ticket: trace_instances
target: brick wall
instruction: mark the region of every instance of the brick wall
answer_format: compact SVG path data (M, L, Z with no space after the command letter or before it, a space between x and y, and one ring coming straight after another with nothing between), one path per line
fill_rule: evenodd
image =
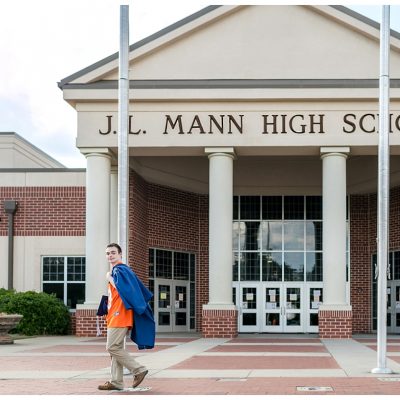
M97 310L91 309L77 309L75 314L76 324L76 330L75 335L81 337L94 337L97 335L96 324L97 317L96 314ZM101 332L101 336L106 336L106 323L102 316L99 319L99 324Z
M371 260L371 227L370 202L370 196L366 195L359 195L350 197L350 262L351 284L350 289L351 299L351 303L353 310L353 325L352 329L354 333L366 333L371 331L371 315L372 309L371 298L372 294L371 281L371 270L370 266Z
M200 195L150 183L148 183L133 171L131 171L130 188L131 197L130 216L130 242L129 261L145 284L148 284L148 256L149 248L154 248L190 252L196 254L196 331L201 330L202 305L208 302L208 196Z
M202 310L202 336L205 338L232 338L236 337L238 333L237 328L237 310Z
M85 236L85 192L85 187L0 187L0 202L2 205L4 200L18 200L18 209L14 216L14 232L15 236ZM4 207L0 207L0 236L7 236L8 217L4 210Z
M352 317L353 313L352 311L326 310L319 310L318 316L319 322L319 337L324 338L347 339L352 337Z

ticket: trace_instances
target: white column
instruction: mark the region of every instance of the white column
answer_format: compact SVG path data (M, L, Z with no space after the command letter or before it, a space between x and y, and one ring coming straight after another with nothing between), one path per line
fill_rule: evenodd
M110 239L110 176L111 158L107 149L93 149L85 155L87 159L86 180L86 300L83 308L97 308L102 295L106 293L106 282L105 275L109 268L105 255L105 249Z
M209 158L209 302L205 309L234 309L235 307L232 302L232 221L233 197L233 172L234 148L208 148L205 150Z
M118 166L111 166L110 185L110 238L109 243L118 243Z
M346 298L346 202L346 163L347 155L350 150L348 147L329 147L325 148L321 148L321 156L323 167L323 275L323 305L320 309L348 309Z

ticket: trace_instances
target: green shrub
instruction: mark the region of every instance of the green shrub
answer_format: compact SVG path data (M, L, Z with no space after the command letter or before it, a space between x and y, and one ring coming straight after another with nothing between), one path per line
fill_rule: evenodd
M22 314L23 318L17 326L12 332L28 335L38 335L45 334L49 335L60 334L67 334L70 322L70 315L68 309L63 302L56 298L54 294L50 295L45 293L40 293L32 291L22 292L17 292L10 290L0 289L0 312Z

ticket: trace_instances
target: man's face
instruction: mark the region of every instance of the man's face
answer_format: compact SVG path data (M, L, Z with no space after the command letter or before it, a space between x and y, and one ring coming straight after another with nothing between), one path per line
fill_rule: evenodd
M108 247L106 250L106 255L108 262L114 266L122 260L122 254L117 251L119 250L115 247Z

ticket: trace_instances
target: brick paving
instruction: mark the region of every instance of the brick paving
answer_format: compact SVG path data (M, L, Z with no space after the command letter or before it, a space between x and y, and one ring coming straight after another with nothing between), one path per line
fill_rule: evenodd
M156 348L151 351L140 352L130 343L126 345L133 354L142 354L140 359L149 369L149 373L142 385L152 387L148 392L99 392L97 386L109 379L110 358L105 353L105 338L78 338L73 336L55 337L44 337L16 340L15 345L0 345L0 394L5 395L72 395L199 395L203 394L220 395L293 395L298 394L325 395L398 395L400 391L400 340L389 338L392 355L388 359L395 374L387 375L375 375L368 372L375 366L376 352L376 337L358 337L353 340L320 340L317 336L303 335L260 335L256 338L252 335L243 335L235 339L203 339L195 335L170 335L157 336ZM124 376L125 386L131 386L132 376ZM312 387L312 392L301 392L300 387Z

